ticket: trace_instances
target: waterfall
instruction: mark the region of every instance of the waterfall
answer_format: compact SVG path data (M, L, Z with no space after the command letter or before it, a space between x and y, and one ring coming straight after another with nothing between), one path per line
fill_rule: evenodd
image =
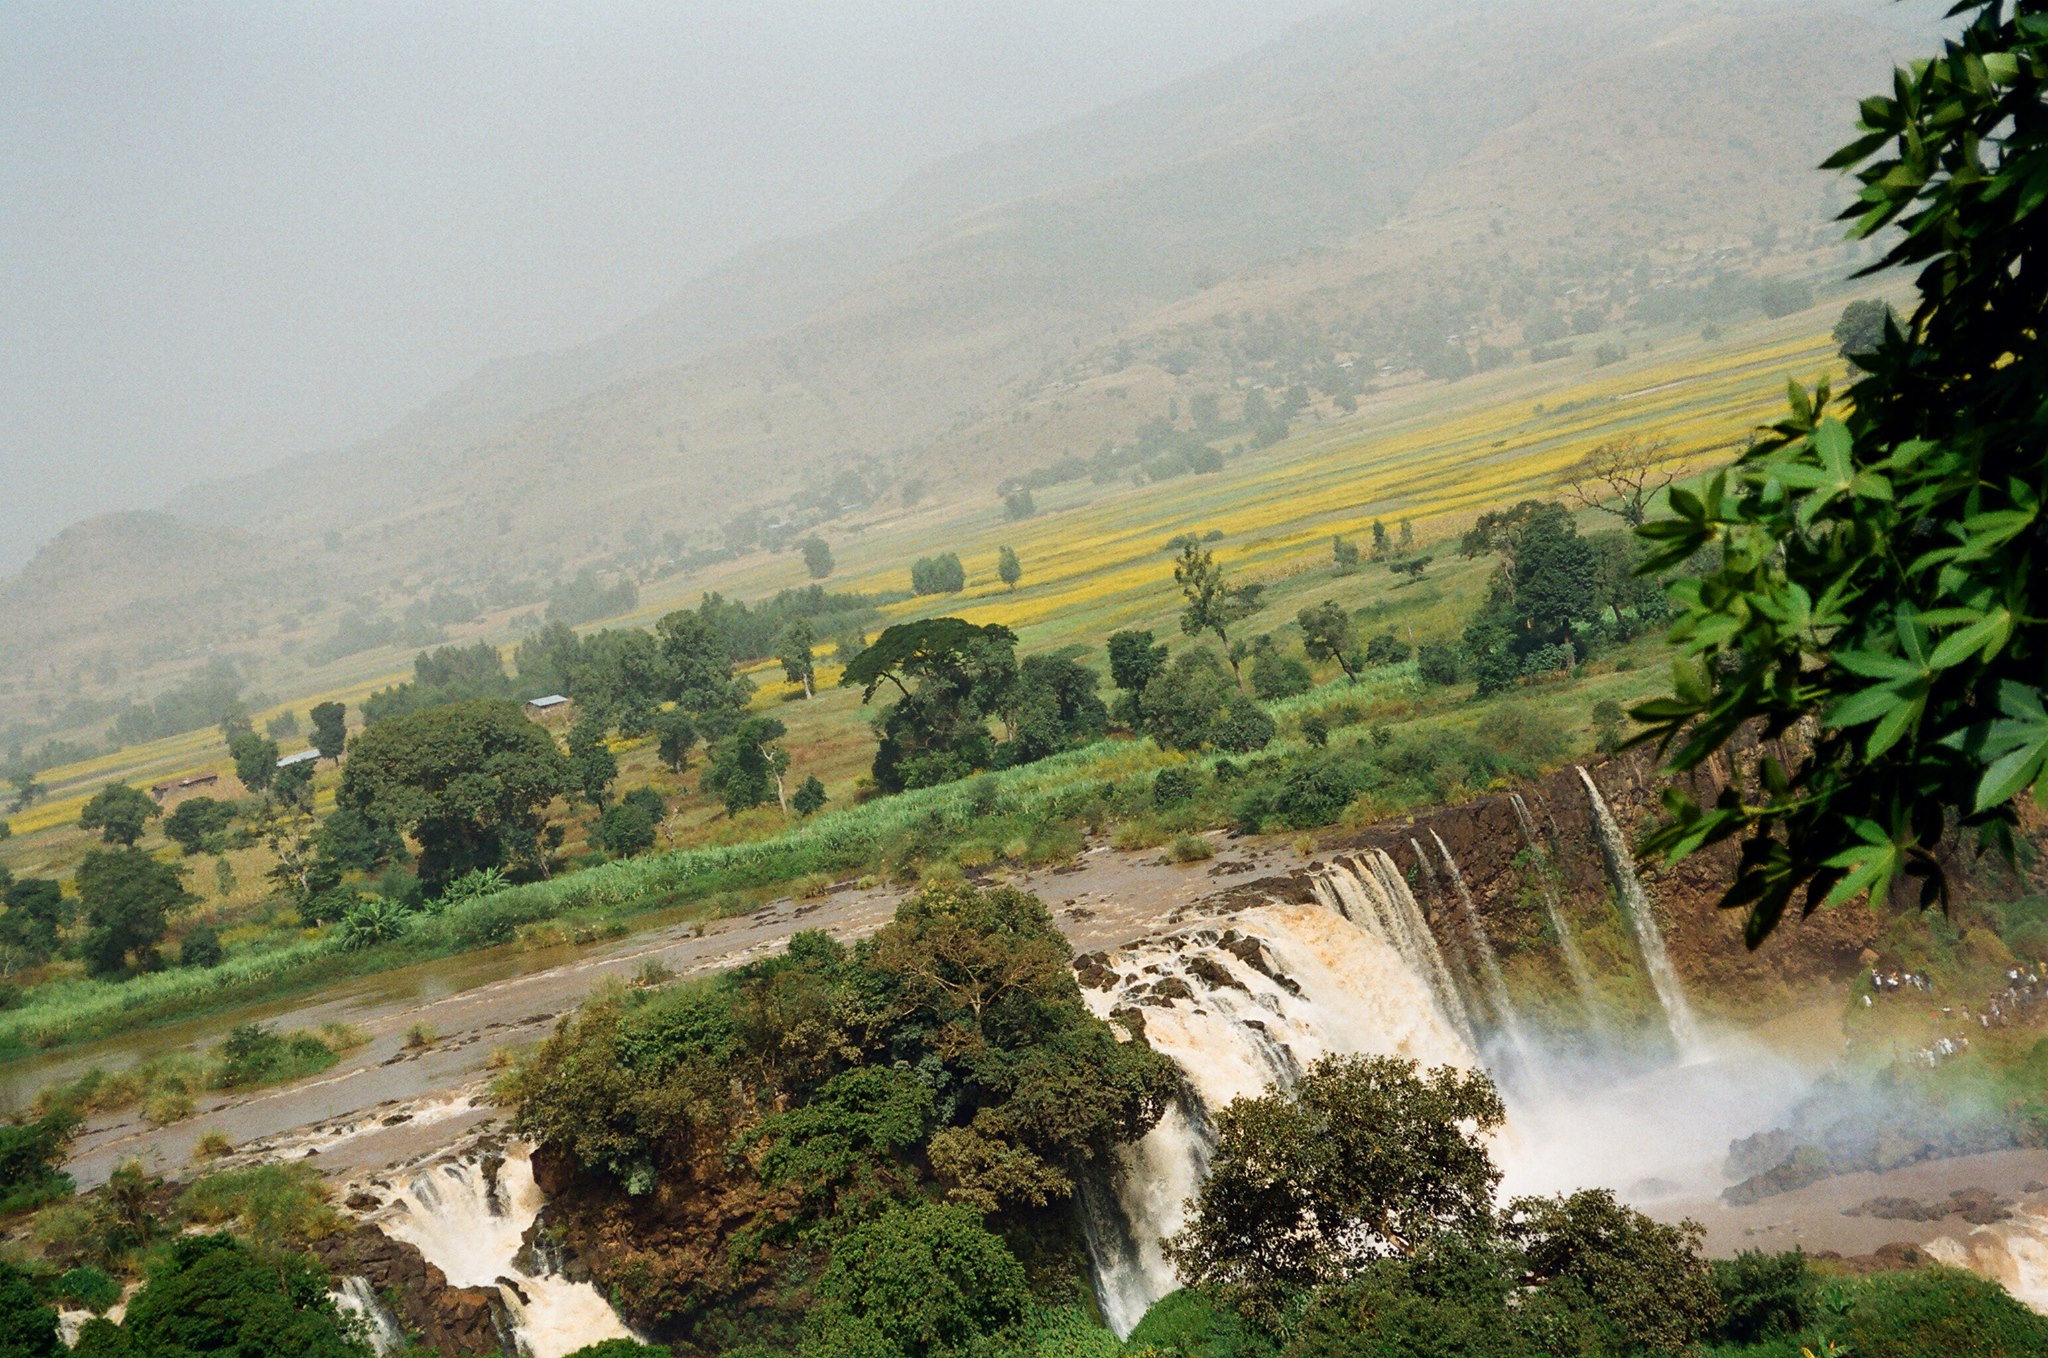
M1504 976L1481 917L1457 863L1440 835L1432 829L1431 834L1442 857L1447 876L1453 887L1453 894L1470 931L1486 982L1490 1000L1502 1031L1509 1041L1523 1074L1531 1079L1540 1077L1541 1067L1506 986Z
M1365 854L1362 872L1359 864L1334 864L1315 883L1316 894L1323 903L1388 943L1430 987L1437 1006L1473 1050L1479 1045L1471 1017L1440 948L1398 868L1384 852L1372 849Z
M2037 1312L2048 1314L2048 1201L2019 1206L2009 1220L1976 1228L1962 1238L1944 1237L1928 1242L1927 1252L1942 1263L1972 1270L1999 1283L2018 1301Z
M338 1310L345 1316L354 1318L359 1322L362 1335L366 1338L374 1352L380 1356L400 1352L406 1347L406 1338L400 1321L377 1295L367 1279L359 1275L350 1275L343 1278L341 1288L331 1295Z
M452 1286L497 1289L515 1342L523 1358L557 1358L606 1338L636 1339L592 1285L572 1282L554 1272L531 1273L520 1264L525 1236L539 1215L544 1198L534 1180L528 1149L514 1145L501 1160L476 1156L422 1168L401 1182L374 1221L391 1237L414 1244L429 1262L441 1268Z
M1082 1220L1104 1316L1119 1335L1127 1335L1149 1306L1179 1284L1159 1244L1183 1225L1185 1204L1205 1178L1214 1142L1210 1116L1235 1098L1290 1085L1313 1061L1330 1054L1398 1054L1428 1065L1477 1066L1465 1029L1444 1011L1434 984L1392 941L1363 899L1374 894L1354 885L1364 920L1308 905L1273 904L1244 910L1223 925L1200 926L1112 950L1084 984L1084 996L1095 1013L1134 1032L1181 1065L1184 1082L1178 1098L1147 1136L1118 1150L1106 1182L1084 1177L1080 1185ZM1334 879L1355 884L1364 879L1343 871Z
M1509 797L1531 852L1539 857L1538 874L1546 915L1558 940L1567 968L1589 1017L1596 1024L1603 1022L1603 1012L1589 967L1564 912L1550 869L1550 858L1528 805L1518 792Z
M1434 867L1417 839L1411 836L1409 842L1418 862L1420 873L1433 900L1438 894L1438 883Z
M1608 876L1631 921L1655 992L1665 1013L1669 1029L1681 1057L1697 1052L1702 1044L1699 1029L1669 955L1651 902L1637 875L1635 861L1624 834L1595 783L1584 766L1574 766L1588 793L1597 838Z

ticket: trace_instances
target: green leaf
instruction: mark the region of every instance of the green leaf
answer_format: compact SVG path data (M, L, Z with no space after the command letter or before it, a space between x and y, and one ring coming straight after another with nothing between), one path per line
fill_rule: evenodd
M2010 612L2002 607L1996 609L1976 623L1944 638L1928 660L1928 668L1936 670L1951 668L1981 650L1987 659L1996 654L2010 635L2012 620Z
M1881 685L1857 691L1836 702L1823 715L1822 720L1825 725L1840 729L1847 729L1882 718L1907 700L1891 685Z

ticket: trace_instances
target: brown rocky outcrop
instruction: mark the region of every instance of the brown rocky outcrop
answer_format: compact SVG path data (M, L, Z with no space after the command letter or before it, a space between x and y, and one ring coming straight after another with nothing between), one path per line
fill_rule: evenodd
M475 1355L514 1354L499 1295L492 1289L452 1287L441 1269L425 1260L415 1245L393 1239L372 1224L358 1224L343 1233L312 1242L311 1249L337 1280L360 1275L386 1304L407 1334L444 1358L468 1358Z
M1800 918L1790 913L1775 935L1754 952L1742 940L1742 912L1721 910L1718 899L1735 872L1736 848L1723 845L1698 852L1670 869L1651 861L1638 862L1639 874L1659 910L1673 964L1689 987L1722 1007L1793 1000L1824 982L1849 975L1878 932L1878 917L1862 902ZM1506 953L1536 942L1545 927L1533 877L1537 866L1508 790L1324 841L1325 853L1381 848L1418 880L1417 892L1440 938L1462 937L1467 925L1432 883L1443 875L1434 840L1439 836L1455 859L1495 946ZM1569 766L1517 788L1534 819L1561 898L1573 920L1589 916L1588 902L1606 900L1610 890L1588 797L1576 771ZM1661 793L1673 782L1660 773L1654 751L1639 750L1587 767L1617 821L1633 842L1661 815ZM1729 762L1719 757L1678 784L1700 802L1710 801L1729 778ZM1735 751L1735 761L1747 767L1765 749L1751 740ZM1416 872L1416 843L1432 861L1427 871Z

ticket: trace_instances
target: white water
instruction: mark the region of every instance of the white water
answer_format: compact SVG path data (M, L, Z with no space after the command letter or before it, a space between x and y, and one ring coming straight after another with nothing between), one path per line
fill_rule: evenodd
M515 1262L545 1200L534 1180L528 1148L509 1147L493 1179L479 1157L446 1162L419 1170L401 1183L376 1221L391 1237L411 1243L457 1287L496 1288L502 1298L514 1340L525 1358L560 1358L576 1349L609 1338L636 1338L594 1287L552 1274L529 1274Z
M1604 1013L1591 972L1564 911L1550 869L1550 856L1526 802L1518 792L1509 797L1528 847L1539 858L1537 874L1547 917L1556 936L1569 973L1589 1019L1597 1025L1603 1024Z
M1440 853L1457 902L1474 942L1488 989L1490 1002L1502 1031L1509 1041L1522 1074L1532 1080L1541 1078L1541 1065L1509 993L1497 956L1461 871L1441 836L1432 830L1432 836Z
M1595 783L1583 766L1574 766L1588 793L1599 845L1608 876L1634 928L1647 971L1664 1012L1673 1040L1682 1059L1697 1055L1703 1048L1701 1033L1669 956L1652 904L1638 877L1635 861L1624 834Z
M2048 1201L2019 1206L2010 1220L1976 1228L1962 1238L1945 1237L1929 1242L1927 1251L1941 1262L1969 1269L1998 1282L2020 1302L2039 1313L2048 1314Z
M376 1354L383 1355L398 1352L404 1348L406 1341L402 1326L377 1295L366 1278L355 1274L343 1278L341 1289L332 1295L335 1305L344 1315L355 1318L361 1323L362 1332Z
M1206 1173L1213 1141L1208 1116L1231 1100L1292 1083L1302 1069L1328 1054L1398 1054L1428 1065L1477 1066L1465 1026L1443 1010L1436 987L1389 936L1381 921L1368 922L1315 906L1276 904L1245 910L1230 919L1230 933L1255 941L1278 980L1224 947L1230 938L1222 926L1206 926L1140 942L1106 957L1121 979L1112 989L1083 992L1091 1008L1104 1018L1126 1008L1140 1009L1147 1042L1179 1063L1185 1076L1182 1097L1144 1139L1121 1150L1109 1184L1083 1184L1083 1217L1105 1317L1120 1335L1128 1334L1150 1304L1179 1285L1158 1244L1184 1224L1184 1205ZM1194 998L1159 998L1154 987L1170 979L1187 986ZM1361 913L1371 917L1363 886L1353 886Z
M1335 863L1313 882L1317 900L1392 947L1409 965L1414 975L1424 979L1440 1012L1453 1024L1468 1047L1476 1051L1479 1044L1469 1011L1434 936L1399 871L1382 851L1370 850L1359 863Z

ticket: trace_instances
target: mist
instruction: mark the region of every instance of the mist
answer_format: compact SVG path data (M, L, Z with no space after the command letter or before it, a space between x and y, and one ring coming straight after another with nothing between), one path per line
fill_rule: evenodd
M14 4L0 22L0 271L7 303L0 347L0 400L13 415L0 439L0 569L14 569L52 532L84 514L157 503L182 485L366 437L492 358L571 345L641 313L692 274L751 243L810 232L878 202L919 165L1149 88L1268 40L1326 0L1009 4L719 2L688 5L357 7L308 11L225 3L175 7Z

